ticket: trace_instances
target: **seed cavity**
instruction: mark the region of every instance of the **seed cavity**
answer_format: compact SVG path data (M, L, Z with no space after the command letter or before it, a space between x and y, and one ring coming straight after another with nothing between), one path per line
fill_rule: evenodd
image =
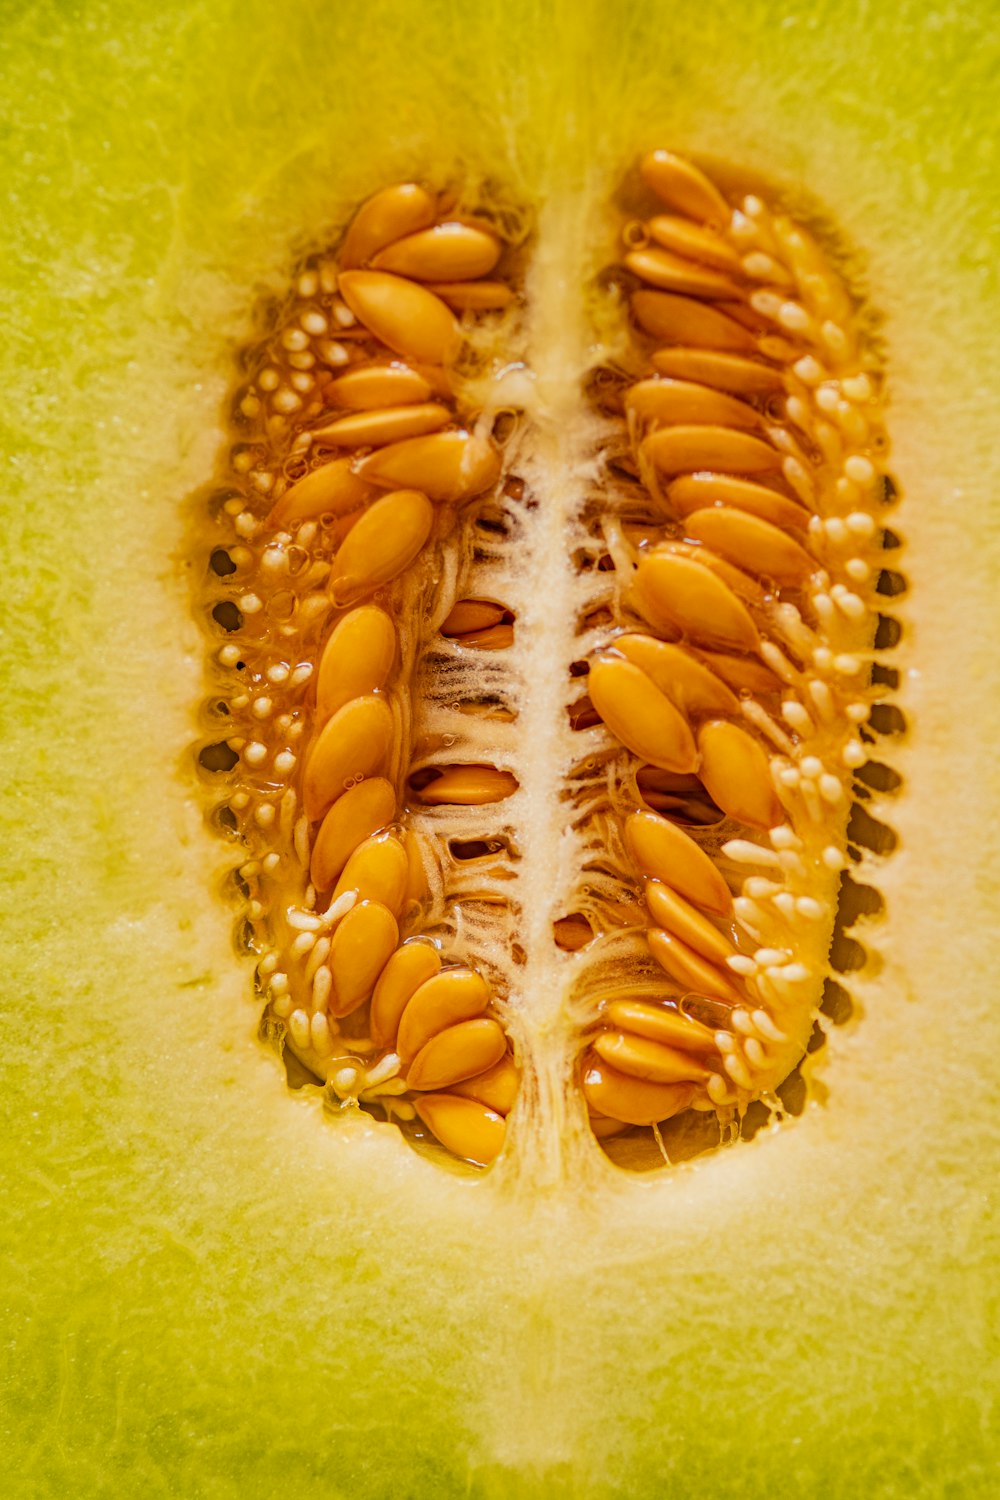
M256 956L264 1035L323 1089L332 1112L360 1109L473 1165L493 1163L516 1123L523 1148L561 1153L531 1111L563 1118L623 1165L677 1159L801 1104L799 1066L851 1005L832 973L867 961L849 926L879 909L847 872L889 851L894 835L864 803L892 793L894 772L871 754L876 737L903 730L881 654L899 635L883 604L906 587L902 573L882 566L886 484L880 372L866 321L820 247L791 218L663 150L644 158L619 261L601 278L617 345L563 385L561 420L575 408L586 435L570 481L552 458L551 412L533 396L534 363L547 367L530 302L532 246L512 242L491 205L409 182L383 189L360 208L335 254L310 256L266 340L247 352L221 500L212 511L201 617L211 619L215 738L197 750L217 826L245 847L243 942Z

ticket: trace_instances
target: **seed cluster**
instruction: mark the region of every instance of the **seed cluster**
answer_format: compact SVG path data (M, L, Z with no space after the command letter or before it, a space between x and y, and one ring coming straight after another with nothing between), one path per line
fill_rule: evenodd
M636 784L648 808L624 819L624 840L646 891L649 952L671 981L667 996L654 1000L605 999L582 1062L582 1084L596 1134L659 1122L684 1109L739 1107L775 1088L804 1051L812 1021L816 964L809 930L828 925L830 874L844 867L842 835L853 772L868 759L858 731L870 713L869 671L884 484L873 457L885 448L875 384L853 330L852 305L821 252L803 230L750 195L732 207L701 171L658 150L642 162L643 182L666 211L626 225L624 264L638 362L617 391L636 489L655 503L661 524L624 527L615 629L590 656L588 698L606 727L642 764ZM698 834L700 794L724 829L710 859Z
M519 405L506 388L521 301L516 257L493 219L408 182L380 191L358 211L335 257L309 261L266 341L252 350L235 408L230 488L218 497L210 595L226 735L200 751L206 776L229 784L221 822L249 848L239 873L269 1035L292 1051L337 1108L363 1107L482 1165L500 1153L522 1076L508 1033L523 913L517 892L521 746L509 663L521 626L505 599L507 559L532 500L501 446ZM577 903L552 922L552 946L574 970L583 1006L568 1006L568 1077L599 1140L695 1109L729 1119L775 1090L806 1050L826 955L853 774L868 758L858 730L867 718L882 498L880 395L843 285L804 231L751 195L733 204L691 164L658 150L641 164L654 213L625 225L623 262L611 279L630 310L630 351L593 386L606 432L604 486L590 504L596 535L593 599L580 624L569 725L585 751L562 793L582 855Z

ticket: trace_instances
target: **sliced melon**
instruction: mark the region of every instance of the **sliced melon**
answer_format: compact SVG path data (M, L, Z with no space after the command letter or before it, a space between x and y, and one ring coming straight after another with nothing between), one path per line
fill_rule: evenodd
M19 100L6 266L17 301L5 371L13 452L4 535L9 633L3 700L10 754L5 839L9 1253L6 1470L11 1493L575 1495L985 1494L991 1489L995 1227L990 1217L995 1007L986 939L994 916L991 632L998 566L989 505L999 479L983 385L997 321L988 226L993 177L990 18L973 9L929 29L915 5L874 17L843 6L773 16L770 8L638 9L626 29L602 7L409 12L398 7L150 16L119 3L99 26L27 10L10 29L5 97ZM839 246L843 270L882 317L894 475L903 497L898 695L878 723L908 726L867 808L894 832L896 853L864 863L885 910L842 939L851 1014L818 1056L800 1118L659 1176L621 1172L550 1089L535 1100L538 1129L482 1176L415 1154L396 1131L353 1110L328 1118L315 1088L288 1089L255 1032L260 1009L229 936L234 857L203 820L191 748L202 739L202 639L188 611L194 539L229 412L219 413L261 284L279 297L300 254L325 244L373 188L419 175L484 182L514 238L531 211L534 383L573 454L586 452L576 390L600 319L619 184L641 152L662 145L703 154L724 190L733 161ZM546 858L548 831L523 857Z

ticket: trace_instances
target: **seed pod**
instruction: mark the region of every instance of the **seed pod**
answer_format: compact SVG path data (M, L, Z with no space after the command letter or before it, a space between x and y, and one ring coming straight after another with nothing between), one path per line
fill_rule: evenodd
M411 998L424 983L441 971L441 959L437 949L428 941L413 941L402 944L390 957L377 981L372 998L370 1021L371 1039L378 1049L394 1047L400 1019Z
M500 459L498 449L490 440L461 429L410 439L384 447L362 460L358 471L364 480L383 488L392 488L398 485L413 485L434 501L459 503L475 496L492 487L500 475Z
M660 881L653 880L648 882L646 889L647 905L655 923L686 944L708 961L721 965L736 951L731 942L705 917L667 885Z
M505 1116L510 1112L516 1102L520 1084L520 1071L509 1053L488 1070L467 1080L451 1085L452 1092L466 1098L474 1099Z
M734 507L750 515L758 516L778 526L803 531L808 527L810 514L803 506L763 484L729 475L703 472L685 475L672 481L667 488L667 503L676 515L685 517L697 510L719 505Z
M476 806L495 803L506 799L518 791L518 782L512 774L488 765L457 765L444 768L439 776L415 794L425 806L454 805Z
M397 945L399 928L391 912L378 902L364 901L352 908L334 931L328 961L333 977L333 991L329 1005L331 1016L342 1017L350 1014L368 999L381 972Z
M391 748L394 732L392 713L385 699L373 694L352 699L330 718L312 744L305 764L302 787L304 810L311 821L318 819L343 792L349 782L376 774L383 766Z
M693 164L664 150L655 150L644 157L640 166L640 172L644 182L668 207L699 223L725 226L729 223L730 212L721 194L711 181Z
M732 899L725 881L709 857L690 836L658 814L644 811L630 814L625 823L626 846L640 871L666 883L695 905L720 916L728 916L732 906Z
M458 222L442 222L396 241L378 254L371 263L377 268L424 282L463 282L487 275L495 268L503 247L498 238L486 230Z
M491 1068L504 1056L506 1040L501 1026L492 1018L480 1017L461 1022L433 1036L415 1056L407 1071L407 1082L412 1089L435 1090L446 1088Z
M635 1036L623 1031L606 1031L598 1034L592 1042L593 1050L602 1061L631 1077L658 1083L696 1082L707 1078L711 1072L689 1052L670 1047L654 1040Z
M452 414L446 406L431 401L370 410L356 411L316 430L313 436L326 444L342 446L369 446L376 447L437 431L451 420Z
M629 252L624 258L625 267L649 285L663 290L694 296L724 300L740 298L741 287L727 275L663 248L653 246Z
M613 650L620 652L644 672L662 693L666 695L685 715L722 714L739 712L738 700L719 678L682 647L641 633L627 633L613 638Z
M355 847L343 867L334 892L334 900L347 891L355 890L359 901L375 901L389 909L398 921L405 900L408 872L406 854L398 838L386 833L373 834ZM335 804L327 818L331 817L339 804ZM386 820L377 827L385 827Z
M329 585L331 594L337 603L346 603L360 598L395 578L412 564L427 541L433 525L434 513L428 497L419 490L398 490L382 497L367 510L343 542L336 555Z
M660 928L651 928L646 931L650 952L660 965L685 991L727 1001L734 1005L745 1003L745 993L724 973L672 934Z
M652 337L663 342L752 354L757 347L754 335L740 323L714 307L707 306L695 299L665 292L642 289L632 294L631 306L639 326Z
M689 1105L695 1093L695 1085L684 1083L656 1083L632 1077L620 1072L590 1053L585 1060L582 1082L583 1093L589 1108L595 1113L615 1118L629 1124L644 1126L652 1125L675 1115Z
M359 848L371 835L391 822L396 812L395 792L390 782L379 776L362 780L339 796L324 817L313 846L310 867L310 879L319 892L329 890L346 865L353 859Z
M754 651L759 644L757 629L748 611L719 577L699 561L669 553L656 553L642 558L636 572L633 592L639 612L656 628L664 627L667 634L675 626L699 644L717 645L737 651Z
M436 218L436 201L425 189L414 183L403 183L390 186L376 193L364 203L355 216L347 232L338 257L340 266L345 270L362 266L387 245L404 236L430 226Z
M490 1002L490 989L479 972L464 967L445 970L428 977L413 994L402 1014L399 1024L396 1048L405 1064L435 1035L453 1024L480 1016Z
M784 384L780 370L756 360L722 350L678 346L657 350L651 357L651 364L660 375L697 382L723 390L746 395L766 395L783 390Z
M709 470L730 473L754 473L780 469L781 456L771 444L746 433L719 426L684 425L655 431L642 442L640 454L659 471L666 474L676 474L699 470Z
M411 281L381 271L349 270L338 277L338 289L351 311L380 341L405 358L432 365L451 364L461 347L461 332L453 313L444 303L425 288Z
M427 402L434 393L430 381L418 371L403 363L380 361L357 366L333 381L326 391L326 398L330 403L353 410L363 411Z
M607 1005L604 1017L611 1025L635 1035L685 1050L703 1053L716 1051L714 1032L708 1027L677 1012L668 1010L662 1006L642 1001L616 1000Z
M662 423L724 425L747 429L760 427L760 416L752 406L729 395L701 384L675 379L664 378L639 381L631 387L626 398L626 408L643 421Z
M374 693L384 685L395 661L397 642L395 626L385 611L374 605L369 604L355 608L340 619L328 638L321 656L317 673L316 706L317 722L322 723L352 698Z
M676 254L739 275L743 271L739 255L719 234L686 218L672 215L656 215L647 221L646 230L655 243Z
M348 514L363 505L373 493L373 486L360 478L352 471L350 459L340 458L315 469L288 488L275 504L265 522L268 527L292 527L305 520L317 517L327 513L339 516Z
M695 742L685 718L674 704L640 668L631 661L609 655L593 659L588 680L588 693L596 709L607 726L626 747L643 760L663 769L685 773L696 769L698 760Z
M783 811L773 789L768 756L754 737L740 726L724 720L709 720L699 731L698 741L703 759L701 775L706 787L713 799L730 817L758 828L769 829L782 822Z
M754 573L772 580L780 586L800 586L820 566L796 541L770 522L730 506L715 506L693 512L686 518L685 529L687 534L703 542L721 555L739 563Z
M499 1154L503 1146L506 1126L503 1116L474 1100L457 1097L452 1093L427 1094L414 1103L418 1116L439 1141L456 1156L482 1166L490 1164Z

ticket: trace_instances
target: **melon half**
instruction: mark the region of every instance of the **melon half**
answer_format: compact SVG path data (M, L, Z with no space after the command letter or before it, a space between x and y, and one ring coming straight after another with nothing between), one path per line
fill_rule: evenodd
M76 15L29 2L4 23L5 236L3 797L4 1049L4 1492L14 1496L550 1497L985 1496L994 1492L996 1453L996 1007L991 935L996 919L996 625L1000 559L991 367L998 332L994 25L986 3L934 14L917 5L634 4L619 14L597 3L176 5L156 14L130 0L110 0ZM194 509L224 441L222 407L262 298L281 296L298 257L333 240L360 200L385 183L426 176L477 181L536 224L534 329L552 381L586 363L591 288L614 202L641 152L662 144L775 184L834 239L881 325L904 582L892 761L902 786L878 804L897 849L869 868L885 910L853 933L868 958L849 978L851 1020L830 1030L799 1117L670 1170L627 1173L579 1142L552 1099L546 1149L509 1150L483 1175L451 1170L362 1112L325 1113L318 1089L292 1089L258 1037L250 967L232 948L231 855L210 832L192 771L205 648L190 608Z

